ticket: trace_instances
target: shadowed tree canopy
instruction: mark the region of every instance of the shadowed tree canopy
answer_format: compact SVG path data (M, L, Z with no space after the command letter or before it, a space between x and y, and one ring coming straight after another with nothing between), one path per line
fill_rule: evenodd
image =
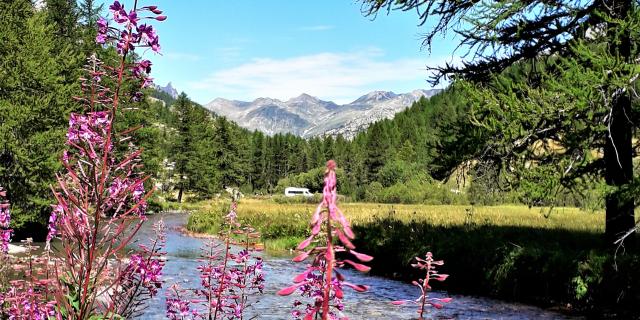
M463 51L461 63L434 67L433 83L453 79L453 87L464 89L469 98L475 124L485 127L493 138L482 153L484 159L501 165L503 171L512 175L514 184L528 176L527 181L539 181L538 187L551 194L555 188L578 186L588 175L592 181L606 183L604 195L606 207L606 242L611 243L634 228L635 222L634 212L637 183L633 173L633 159L638 148L634 144L639 117L636 89L636 81L639 75L637 42L640 28L640 14L637 1L556 1L486 1L470 0L452 1L430 0L362 0L363 14L375 17L379 12L416 11L420 24L426 27L423 45L430 48L438 35L454 34L459 41L456 51Z

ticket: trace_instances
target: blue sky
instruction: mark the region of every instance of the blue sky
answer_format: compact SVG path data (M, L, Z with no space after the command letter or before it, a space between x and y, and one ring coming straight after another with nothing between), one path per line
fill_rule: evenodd
M152 74L156 83L163 85L170 81L180 91L185 91L194 101L206 103L217 97L249 101L259 97L286 99L305 93L340 103L348 102L367 92L375 90L388 90L399 92L430 88L425 79L429 78L425 67L438 65L451 60L455 43L450 40L438 39L431 53L421 49L420 34L426 29L417 26L417 15L413 12L394 12L390 15L380 14L374 21L360 13L360 3L348 0L284 1L249 0L211 1L141 0L141 5L157 5L169 18L164 22L156 23L162 48L162 56L147 55L154 63Z

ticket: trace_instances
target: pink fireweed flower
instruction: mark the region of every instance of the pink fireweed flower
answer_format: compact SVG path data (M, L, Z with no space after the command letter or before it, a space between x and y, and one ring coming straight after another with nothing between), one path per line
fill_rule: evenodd
M51 214L49 218L48 227L47 226L48 231L46 239L46 249L49 250L50 248L50 242L57 236L58 232L57 228L56 228L58 217L64 213L64 207L60 204L53 206L54 209L53 209Z
M102 17L100 17L97 21L96 23L98 27L98 33L105 34L108 30L108 22Z
M341 260L336 258L335 252L348 252L361 262L371 261L374 257L354 251L355 247L351 241L354 237L349 223L337 205L337 187L336 164L334 160L329 160L326 166L322 200L311 217L311 235L297 246L297 250L305 250L293 259L294 262L300 262L311 258L312 260L305 271L294 278L293 285L278 291L278 295L288 295L297 292L313 301L305 306L302 302L295 300L292 316L297 319L312 319L319 316L323 319L346 319L342 313L344 306L342 302L344 295L343 290L344 286L352 288L357 292L363 292L367 290L367 286L352 284L344 281L344 276L333 269L347 264L359 271L365 272L369 271L369 267L349 259ZM321 240L320 234L325 237Z
M8 252L8 246L11 240L12 231L9 227L11 218L10 211L10 203L6 199L6 192L1 185L0 188L0 252L5 256Z
M81 144L89 149L94 149L101 148L105 141L107 130L107 126L110 121L108 112L91 112L86 115L87 116L73 113L70 115L69 128L67 134L68 144L80 145Z
M98 42L115 47L120 55L115 65L101 62L95 54L87 59L86 74L81 80L82 96L73 98L85 107L84 112L70 114L66 146L61 161L66 171L57 175L58 186L54 191L56 203L49 219L47 249L51 249L50 241L58 238L61 244L49 252L56 261L53 272L61 278L54 285L60 309L66 310L70 319L86 319L94 315L116 315L129 319L144 307L144 302L155 295L162 282L164 236L159 230L153 245L141 248L128 259L127 250L145 219L146 200L153 191L145 192L144 183L149 177L142 172L141 150L135 146L133 132L140 127L125 129L115 124L124 110L132 109L122 93L136 90L122 90L124 81L137 80L142 85L151 70L151 63L147 60L136 61L140 55L129 55L135 48L149 46L142 38L157 37L149 25L143 36L137 29L141 19L148 19L140 13L151 9L135 8L127 11L118 0L108 7L114 23L111 28L105 18L97 21ZM67 299L71 290L74 295L74 302ZM127 98L135 94L127 93Z
M263 293L264 283L263 262L262 258L254 255L256 242L259 235L253 228L242 225L236 221L237 215L237 203L233 200L229 212L226 216L224 226L226 230L220 234L222 242L212 241L207 243L202 250L202 264L196 267L200 274L200 287L187 290L172 288L167 297L167 317L171 319L242 319L246 309L251 306L250 296ZM232 250L232 244L244 247L235 254ZM191 317L186 314L190 311L194 315Z
M98 25L98 34L96 38L96 43L103 44L112 41L116 42L116 48L119 54L123 55L130 51L134 50L138 47L146 47L150 48L155 52L159 52L160 46L157 35L153 27L147 23L139 24L140 20L147 19L159 21L165 21L167 16L161 15L162 11L153 6L148 6L132 10L126 11L123 5L116 1L108 8L115 23L125 26L125 30L115 33L108 26L106 20L102 19ZM140 14L149 12L152 16L145 16Z
M4 228L8 228L10 223L10 218L9 204L7 203L3 203L1 204L0 205L0 227Z
M173 320L179 320L192 319L188 317L192 315L192 311L190 305L191 302L188 300L184 300L177 298L173 298L173 295L171 295L171 291L168 291L166 301L166 314L168 319ZM172 288L174 291L179 289Z
M403 305L408 303L412 303L419 306L418 312L420 317L419 319L424 319L423 316L426 307L432 306L437 309L443 308L445 304L453 300L450 298L429 298L428 293L431 289L429 282L431 280L440 281L444 281L448 278L448 274L439 274L436 269L436 266L440 266L445 263L441 260L435 261L431 252L427 252L424 259L419 257L415 257L416 263L412 264L412 267L422 270L425 270L425 277L416 281L411 282L420 289L421 295L415 300L401 300L393 301L392 304L397 305Z

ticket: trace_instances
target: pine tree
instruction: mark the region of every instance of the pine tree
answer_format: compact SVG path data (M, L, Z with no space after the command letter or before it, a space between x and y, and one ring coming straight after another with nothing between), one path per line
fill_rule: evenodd
M10 191L14 219L12 219L13 227L22 231L29 225L43 227L47 221L52 197L50 187L55 181L55 173L62 169L59 160L64 142L65 130L69 113L78 106L69 101L78 86L65 79L65 71L56 52L56 39L53 26L47 23L47 16L45 11L36 11L29 0L17 0L8 2L0 2L0 139L0 150L9 161L0 164L0 183Z
M248 171L249 166L246 162L246 157L243 157L243 151L246 141L239 136L240 128L234 128L225 117L217 117L214 124L215 128L215 146L217 149L216 156L220 180L223 187L239 187L243 185L245 181L245 175Z
M175 170L178 190L177 201L182 202L183 194L189 187L187 178L191 176L189 162L194 157L192 148L193 138L190 134L191 132L191 117L193 105L184 92L181 93L173 106L176 114L177 123L176 128L178 132L178 135L175 140L172 149L173 159L175 163Z

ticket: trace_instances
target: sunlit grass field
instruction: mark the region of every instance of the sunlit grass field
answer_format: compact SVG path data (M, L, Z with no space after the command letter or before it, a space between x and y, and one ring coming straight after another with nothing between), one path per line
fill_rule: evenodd
M370 224L383 219L391 219L405 223L414 222L443 227L477 226L520 227L600 233L604 228L604 212L589 212L574 208L531 208L521 205L510 205L474 207L467 205L416 205L361 203L343 203L338 205L354 226ZM295 238L304 237L308 232L308 222L317 205L304 203L282 204L271 200L243 199L239 203L237 212L240 220L253 226L262 232L265 239L279 239L277 246L274 242L272 248L284 249L290 246ZM216 233L222 217L228 209L229 202L220 200L202 201L195 207L199 207L189 219L188 229L198 232ZM267 244L267 250L271 245Z

